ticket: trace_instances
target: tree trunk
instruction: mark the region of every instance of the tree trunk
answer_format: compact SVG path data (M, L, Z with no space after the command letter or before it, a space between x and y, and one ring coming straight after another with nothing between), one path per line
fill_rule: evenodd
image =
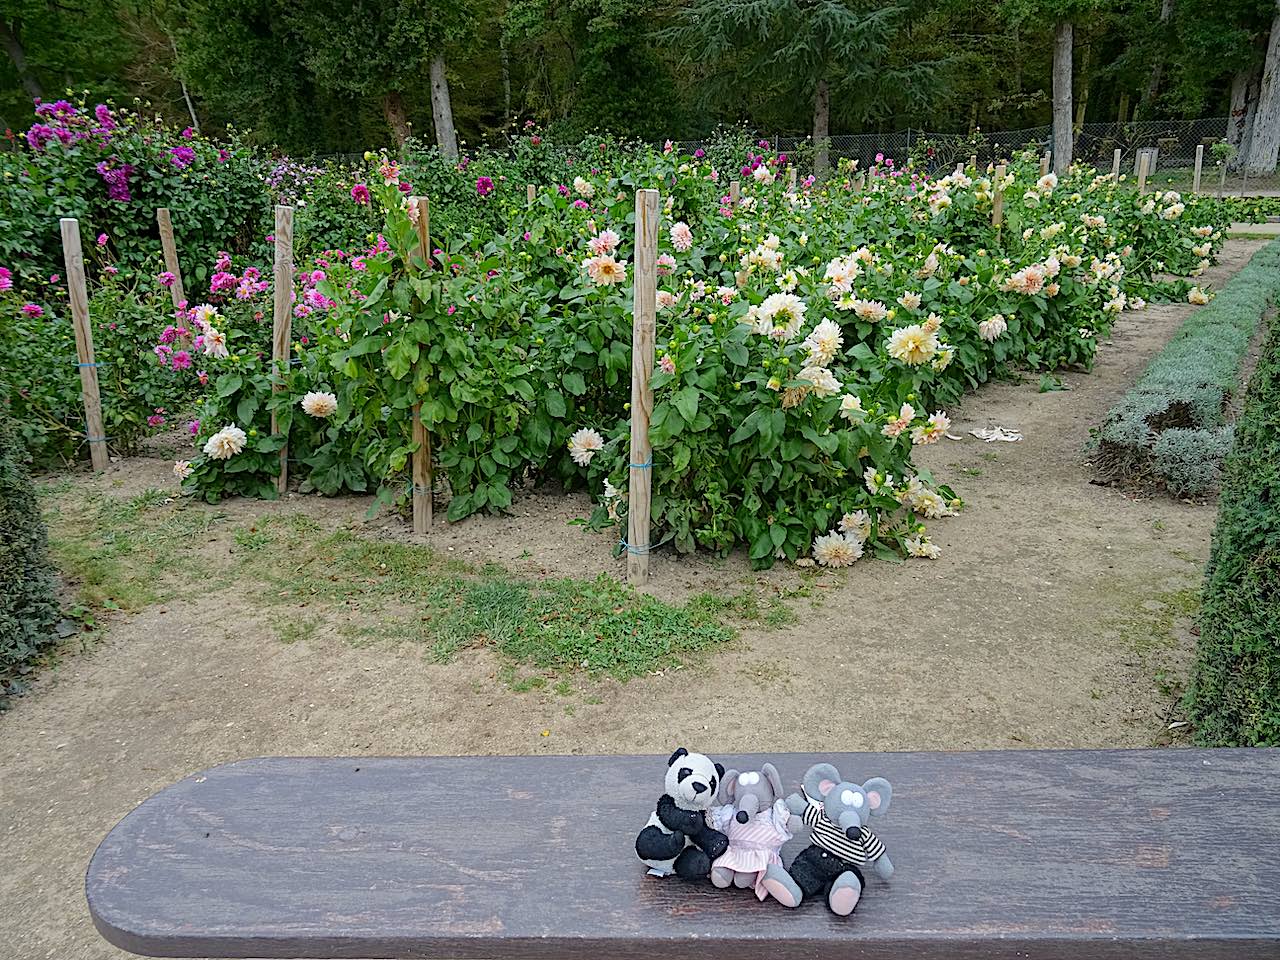
M1280 0L1277 0L1276 12L1272 23L1269 41L1259 89L1257 103L1244 170L1247 175L1267 175L1275 172L1280 151Z
M830 107L828 82L824 79L820 79L817 84L814 102L813 127L813 140L815 149L814 176L819 180L824 179L829 168L829 117Z
M442 156L450 160L457 160L458 152L456 133L453 121L449 89L445 71L446 65L444 55L439 53L432 59L430 67L432 107L437 146Z
M169 39L174 58L174 69L178 76L182 95L190 116L193 129L195 133L200 134L200 125L185 80L179 71L177 46L174 37L170 34Z
M1079 92L1076 102L1075 111L1075 122L1073 135L1077 135L1084 124L1088 106L1091 59L1091 43L1087 41L1082 44L1077 83Z
M1227 135L1227 142L1237 150L1227 164L1228 169L1235 171L1243 167L1250 148L1253 124L1256 116L1263 65L1266 53L1267 36L1257 36L1255 40L1254 56L1249 64L1241 68L1233 77Z
M1073 145L1072 114L1072 79L1073 23L1067 19L1057 23L1055 27L1052 79L1053 111L1053 151L1054 171L1060 176L1066 175L1072 160Z
M1135 114L1135 119L1149 117L1153 111L1163 77L1165 57L1164 52L1169 41L1167 26L1172 16L1175 0L1162 0L1158 31L1159 41L1155 48L1155 58L1151 68L1151 74Z
M410 133L410 128L403 102L400 93L396 91L391 91L383 96L383 105L384 115L397 146L402 148Z
M0 19L0 37L18 75L20 81L29 96L34 99L43 97L43 90L38 80L29 70L22 45L15 33L10 31L8 25Z
M512 107L509 51L506 43L505 34L500 34L501 75L503 88L504 122L513 120L511 111Z

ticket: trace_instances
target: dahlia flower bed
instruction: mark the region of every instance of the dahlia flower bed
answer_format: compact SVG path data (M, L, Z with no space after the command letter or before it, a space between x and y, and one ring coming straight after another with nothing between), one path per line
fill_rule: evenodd
M938 441L950 427L945 406L1011 364L1034 369L1088 365L1117 315L1156 298L1207 299L1193 283L1223 242L1217 205L1171 193L1137 194L1090 169L1040 178L1034 157L1018 157L998 184L990 171L969 169L932 180L889 166L862 189L847 170L822 186L805 179L789 191L786 158L753 154L739 169L725 170L667 148L542 189L533 205L477 180L475 203L503 203L505 233L436 237L430 264L417 255L416 213L396 162L376 157L351 203L381 211L383 226L364 249L326 251L298 269L292 360L286 371L271 370L269 268L220 257L207 284L177 316L156 320L155 364L199 402L189 424L194 450L174 466L185 491L212 500L232 494L271 496L284 442L303 490L374 492L384 504L406 501L415 403L432 435L438 487L450 520L507 507L520 486L551 480L589 491L598 504L588 523L598 529L625 522L627 503L634 189L655 186L664 198L659 250L657 350L651 435L655 539L682 551L746 549L755 567L786 560L843 567L868 554L937 557L927 527L963 508L956 491L914 464L915 448ZM1004 227L991 227L995 191L1005 194ZM739 203L729 200L730 179L743 181Z

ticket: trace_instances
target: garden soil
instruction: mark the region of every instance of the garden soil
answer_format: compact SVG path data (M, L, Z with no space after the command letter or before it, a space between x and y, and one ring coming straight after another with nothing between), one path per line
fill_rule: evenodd
M322 622L309 638L287 645L275 633L283 609L255 607L252 584L224 584L114 620L89 650L68 655L0 720L0 806L4 868L0 872L0 940L9 959L123 957L98 938L86 913L82 872L97 842L114 823L157 789L200 768L253 755L517 754L667 752L678 744L705 751L833 751L1146 746L1181 741L1177 697L1194 648L1192 616L1216 507L1094 484L1087 449L1090 430L1193 309L1169 304L1124 315L1090 373L1066 373L1060 390L1041 392L1039 378L988 384L952 410L952 436L923 451L923 463L956 489L968 505L960 516L933 525L942 558L898 563L864 560L848 571L807 577L791 568L754 575L742 559L653 557L654 593L665 599L748 590L788 597L797 619L781 628L745 627L739 639L697 665L623 683L571 679L572 693L511 690L489 651L462 651L452 664L432 663L419 645L344 641L336 623ZM606 536L566 524L590 509L586 497L532 493L516 499L513 515L438 526L431 543L451 557L498 562L524 577L624 574ZM370 536L409 538L399 517L365 520L366 500L294 496L279 504L238 501L221 507L237 520L275 511L303 511L329 525L354 524ZM172 485L168 460L135 457L76 484L122 495ZM1233 239L1208 279L1219 288L1262 244ZM984 444L968 431L998 425L1022 431L1022 442ZM227 529L192 558L231 550Z

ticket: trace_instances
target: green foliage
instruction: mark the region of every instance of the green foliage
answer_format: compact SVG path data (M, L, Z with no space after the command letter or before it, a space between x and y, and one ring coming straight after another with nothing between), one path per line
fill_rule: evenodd
M24 690L24 680L53 642L53 627L58 615L52 568L48 558L46 530L31 482L20 457L21 451L5 404L0 399L0 709L6 705L9 697Z
M1259 251L1250 262L1207 307L1195 311L1161 353L1149 365L1137 383L1108 414L1099 431L1098 469L1107 477L1159 482L1176 496L1201 496L1218 486L1220 464L1231 443L1231 427L1226 421L1227 403L1238 387L1241 366L1251 339L1266 308L1280 296L1280 240Z
M288 433L292 475L324 493L377 488L381 502L407 502L415 406L428 432L449 520L507 508L521 485L548 480L605 491L592 526L623 522L628 471L631 297L620 261L632 261L633 188L660 184L667 202L658 236L662 268L651 440L654 449L653 512L657 537L681 550L747 548L755 566L804 556L819 536L843 522L878 553L928 552L923 523L958 508L956 493L913 465L913 449L947 429L939 408L1013 363L1044 369L1087 364L1126 298L1179 290L1154 279L1157 272L1192 270L1221 240L1209 238L1195 254L1188 220L1214 214L1214 205L1169 194L1141 198L1088 171L1038 184L1035 157L1021 156L1011 170L1003 231L990 227L993 184L975 171L914 187L907 177L884 176L863 194L846 179L788 194L785 162L751 154L740 208L730 208L712 162L666 150L619 150L602 140L589 160L568 155L564 183L526 202L522 180L480 174L432 223L432 263L424 260L403 180L415 166L373 156L368 174L372 205L385 218L376 244L359 256L325 255L301 275L293 360L286 372L270 370L262 305L225 296L208 322L227 335L229 356L210 360L197 447L228 426L244 433L244 449L193 458L185 488L213 500L233 492L272 496L281 437ZM789 297L808 313L766 335L762 323ZM910 362L887 346L895 331L925 344ZM303 400L311 390L332 396L332 411L308 413ZM614 266L613 276L596 277L586 268L594 252ZM821 325L827 344L815 368L811 338ZM464 173L504 170L481 156ZM274 411L283 435L269 432Z
M15 289L0 293L0 402L10 405L16 437L26 457L42 467L63 463L88 455L80 373L65 285L60 276L57 282L28 282L26 294L39 289L43 295L30 302ZM185 394L173 371L160 363L153 352L169 303L169 293L141 275L118 272L107 262L92 288L90 310L105 433L112 449L129 454L152 427L148 421L162 422L176 413ZM23 309L24 302L40 309L35 316Z
M99 234L107 236L106 260L125 270L138 269L161 255L155 209L169 207L189 289L207 279L202 267L220 249L246 251L261 240L268 213L257 158L232 135L218 143L151 116L83 101L42 105L22 150L0 152L0 262L24 280L34 281L62 271L63 257L56 225L61 216L78 219L88 251Z
M1236 426L1234 447L1226 460L1221 504L1204 588L1198 655L1186 703L1198 743L1208 746L1280 746L1280 647L1276 642L1280 613L1280 324L1273 325L1258 366L1250 382L1242 415Z

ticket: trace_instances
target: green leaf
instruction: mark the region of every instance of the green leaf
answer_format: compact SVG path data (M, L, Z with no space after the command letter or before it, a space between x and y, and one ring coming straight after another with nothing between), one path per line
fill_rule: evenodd
M692 423L697 415L699 399L699 393L697 389L692 387L685 387L675 393L671 400L672 404L687 423Z
M217 380L217 396L220 398L226 398L241 388L244 379L238 374L225 374Z
M549 389L545 395L545 401L548 413L554 418L561 419L565 417L567 412L566 402L563 396L559 391Z
M586 384L582 375L574 370L565 374L562 379L562 383L565 389L571 394L575 396L582 396L586 391Z

